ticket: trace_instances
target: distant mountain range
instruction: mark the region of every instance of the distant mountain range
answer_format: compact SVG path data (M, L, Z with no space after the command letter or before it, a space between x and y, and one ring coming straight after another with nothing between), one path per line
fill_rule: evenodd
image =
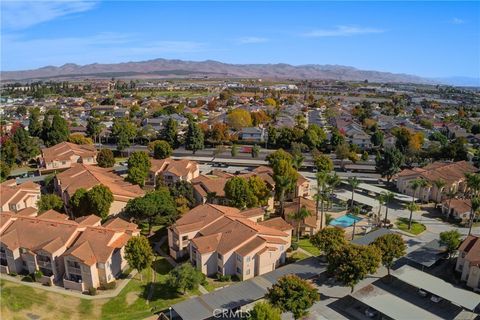
M361 70L352 67L337 65L318 65L314 64L294 66L287 64L229 64L211 60L195 62L191 61L159 59L145 61L110 64L97 64L79 65L70 63L59 67L49 66L32 70L1 72L1 80L32 80L98 78L142 78L146 79L159 78L249 78L276 79L322 79L351 81L394 82L428 84L441 83L451 83L441 79L432 79L411 75L385 72ZM463 80L461 85L465 85L472 79L457 78Z

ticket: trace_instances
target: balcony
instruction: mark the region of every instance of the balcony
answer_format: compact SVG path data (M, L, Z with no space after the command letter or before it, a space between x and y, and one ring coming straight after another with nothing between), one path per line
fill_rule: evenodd
M38 282L43 284L45 285L52 286L54 282L54 275L48 276L47 275L43 275L40 279L37 280Z
M51 263L50 261L38 260L37 259L37 263L38 267L43 268L52 269Z
M0 265L0 273L9 274L10 272L9 267L6 265Z
M81 275L82 273L81 274L81 269L76 267L71 266L67 266L68 271L70 274Z
M83 282L78 282L65 279L63 281L64 288L67 289L74 290L82 292L85 291L85 286Z

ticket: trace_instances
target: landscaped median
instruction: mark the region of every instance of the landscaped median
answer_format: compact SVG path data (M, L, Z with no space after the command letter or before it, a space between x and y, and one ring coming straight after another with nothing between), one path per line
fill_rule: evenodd
M143 319L152 315L154 311L166 309L170 306L194 295L199 295L198 291L190 292L184 295L178 293L167 285L167 274L172 268L165 258L157 258L152 267L143 271L143 281L140 281L140 274L135 276L115 298L102 298L98 296L91 300L59 293L48 291L27 286L23 284L0 279L1 290L0 294L2 319L19 319L32 318L31 315L37 315L42 319L47 313L49 319L126 319ZM149 290L152 290L150 301L146 301ZM155 271L155 282L150 282Z
M398 228L402 231L415 235L417 235L425 231L426 230L426 226L414 220L412 220L412 222L411 229L408 228L409 224L409 220L406 218L399 218L395 223Z

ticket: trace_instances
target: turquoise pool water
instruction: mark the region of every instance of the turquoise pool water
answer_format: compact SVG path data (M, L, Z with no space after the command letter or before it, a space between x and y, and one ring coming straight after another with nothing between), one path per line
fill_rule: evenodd
M348 227L354 224L354 222L358 222L362 220L363 219L358 217L348 214L341 216L331 221L329 225L335 226L339 227L344 228Z

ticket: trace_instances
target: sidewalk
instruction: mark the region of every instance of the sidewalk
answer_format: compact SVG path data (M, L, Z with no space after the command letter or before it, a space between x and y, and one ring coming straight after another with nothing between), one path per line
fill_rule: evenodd
M93 296L81 293L81 292L69 290L59 286L45 286L37 282L31 282L21 281L20 276L14 277L3 274L0 274L0 279L8 281L38 289L60 294L79 298L88 300L105 299L116 297L123 289L133 277L138 273L134 270L124 279L117 280L117 287L112 290L104 291L98 290L97 295Z

